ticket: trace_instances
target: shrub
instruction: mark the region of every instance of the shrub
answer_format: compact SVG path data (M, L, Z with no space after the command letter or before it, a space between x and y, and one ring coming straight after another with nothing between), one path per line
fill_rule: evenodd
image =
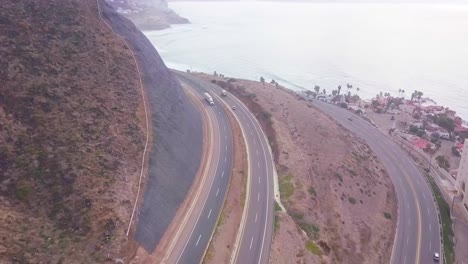
M447 170L450 168L450 164L448 160L445 156L441 155L440 155L436 157L436 161L437 161L439 166L444 169Z
M307 241L306 243L306 247L311 253L315 255L320 256L323 254L320 248L312 241Z
M461 156L459 151L457 147L455 146L453 146L452 149L453 156L454 154L456 157L460 157Z
M263 118L268 120L271 119L272 116L270 112L266 111L265 111L261 114L263 114Z
M292 178L291 174L280 178L279 184L279 188L280 192L282 198L286 200L293 195L293 194L295 190L293 183L291 182Z
M282 210L278 203L275 201L275 212L279 211L283 211Z
M320 236L319 231L320 233L320 229L318 226L304 222L297 223L301 229L304 230L309 238L314 240L319 239Z
M356 204L356 199L352 197L348 197L349 202L352 204Z
M390 220L391 218L391 214L387 212L384 212L383 214L385 218Z
M341 181L339 182L343 182L343 178L341 174L337 172L335 172L335 177L336 177Z
M16 191L16 197L20 200L22 200L27 199L32 190L33 189L29 186L20 186L22 187L18 187Z
M316 190L312 185L311 187L309 187L308 191L310 195L315 196L317 195Z

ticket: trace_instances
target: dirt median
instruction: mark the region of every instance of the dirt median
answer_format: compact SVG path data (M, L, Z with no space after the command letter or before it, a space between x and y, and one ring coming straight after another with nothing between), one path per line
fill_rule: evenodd
M237 121L230 111L226 109L232 131L233 139L233 145L234 157L232 173L227 196L221 213L219 217L215 232L204 258L203 263L208 264L229 263L238 230L242 216L246 192L245 194L247 176L247 160L246 149L241 129Z

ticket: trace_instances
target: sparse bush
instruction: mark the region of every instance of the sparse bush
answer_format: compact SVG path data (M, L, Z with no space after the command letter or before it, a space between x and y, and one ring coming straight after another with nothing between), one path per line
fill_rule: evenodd
M262 114L264 119L270 120L272 116L270 112L266 111L265 110Z
M450 168L450 164L448 160L445 156L441 155L440 155L436 157L436 161L437 161L439 166L444 169L447 170Z
M306 243L306 247L311 253L315 255L320 256L323 254L320 248L312 241L307 241Z
M280 227L279 218L277 214L275 214L274 228L274 232L277 232L278 231Z
M275 201L275 212L282 211L282 210L278 203Z
M354 204L352 205L356 204L356 199L352 197L348 197L348 201L352 204Z
M29 186L20 186L22 187L18 187L16 191L16 196L19 200L23 200L27 199L32 190L33 189Z
M316 190L312 185L311 187L309 187L308 191L310 195L315 196L317 195Z
M280 178L279 187L280 193L282 198L286 200L292 196L294 192L295 189L293 183L291 182L292 178L291 174Z
M301 229L304 230L309 238L313 240L316 240L320 238L320 233L319 235L320 229L317 225L316 227L316 225L304 222L299 222L298 224Z
M335 173L335 177L337 177L341 183L342 181L343 183L343 177L340 173L336 172Z
M304 214L300 212L294 211L290 213L291 216L296 222L299 221L303 220L304 216Z
M392 218L390 213L386 212L383 213L383 214L386 219L390 220Z
M455 146L453 146L452 149L452 154L456 156L456 157L460 157L461 156L459 151L457 147Z

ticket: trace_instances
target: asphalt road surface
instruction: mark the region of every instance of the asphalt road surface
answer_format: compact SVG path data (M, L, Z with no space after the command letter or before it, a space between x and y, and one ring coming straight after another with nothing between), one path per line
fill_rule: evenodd
M315 100L313 104L323 111L328 114L344 127L365 140L383 163L389 174L394 185L398 200L398 211L397 230L392 255L392 263L399 264L414 263L423 264L434 263L433 256L434 252L441 253L441 247L440 228L436 206L433 200L432 191L413 161L396 143L366 121L346 110L335 105L329 104ZM444 262L441 258L440 263Z
M209 120L212 129L213 154L208 162L210 167L208 173L209 175L204 183L203 190L197 205L198 208L194 210L186 227L186 229L179 238L170 257L168 258L167 263L178 263L185 264L200 263L207 247L213 231L217 223L217 218L222 208L224 199L231 176L233 155L232 136L232 132L228 118L224 110L216 99L214 99L215 105L211 106L205 101L203 96L204 88L180 76L177 76L182 83L186 83L208 111Z
M273 158L269 149L267 140L263 133L259 124L247 107L231 94L225 97L221 97L221 88L210 83L184 73L178 73L179 78L188 83L210 93L215 100L215 108L219 104L219 100L223 100L229 107L235 106L236 110L232 111L239 122L244 133L248 153L250 178L246 198L247 213L244 219L244 226L241 222L241 238L238 247L234 248L232 263L246 264L269 263L269 258L273 232L274 212L273 169L274 167Z

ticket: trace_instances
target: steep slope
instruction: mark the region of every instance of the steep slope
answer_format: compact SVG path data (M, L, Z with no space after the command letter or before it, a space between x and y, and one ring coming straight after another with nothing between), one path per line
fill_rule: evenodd
M136 232L136 238L148 252L152 252L164 233L186 195L196 173L200 162L202 147L202 123L200 114L188 100L177 81L171 75L149 40L132 24L125 18L115 13L109 5L103 5L103 15L110 23L118 34L124 36L132 46L143 73L143 80L147 89L152 115L152 125L155 132L153 148L149 160L149 179Z
M0 263L100 263L106 258L126 258L130 252L125 234L135 202L146 132L144 108L137 69L130 50L122 39L112 32L99 17L96 0L55 0L43 1L23 0L3 3L0 13ZM126 18L115 22L132 34L131 49L136 51L148 96L148 109L151 114L153 143L149 160L149 186L154 186L154 179L158 179L159 188L163 188L169 176L174 181L181 179L188 186L198 166L197 151L201 151L201 127L197 124L200 116L194 112L178 84L172 77L154 49L140 32ZM185 195L182 188L177 194L164 196L161 212L166 213L176 209L180 197ZM179 162L185 165L173 170L173 164ZM107 10L108 16L119 17L113 11ZM186 157L190 149L196 157ZM186 169L186 175L179 176L181 169Z

